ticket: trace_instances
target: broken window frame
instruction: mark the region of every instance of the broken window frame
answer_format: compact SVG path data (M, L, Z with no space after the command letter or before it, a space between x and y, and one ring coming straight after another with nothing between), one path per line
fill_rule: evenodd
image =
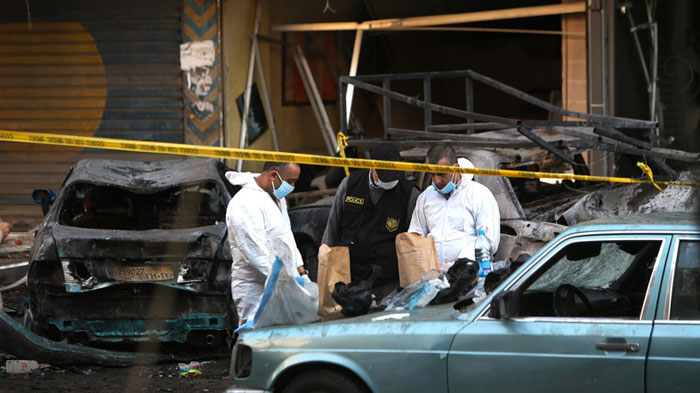
M225 220L226 204L222 200L223 190L215 181L205 181L176 185L167 188L157 189L147 193L137 192L129 188L112 185L98 184L83 181L79 181L71 184L69 189L64 191L70 193L59 208L58 221L60 225L76 228L110 230L132 230L136 231L157 230L189 229L214 225ZM132 226L124 227L120 225L100 225L105 218L104 212L99 211L106 206L88 207L82 206L83 212L70 212L80 201L77 194L86 190L104 195L109 195L110 204L118 198L126 202L126 206L113 206L109 209L113 214L116 207L126 207L127 211L123 217L114 217L115 220L133 222ZM202 214L201 208L205 205L205 200L200 200L199 208L191 214L182 215L188 208L182 197L187 193L202 193L193 189L207 190L204 194L210 196L207 206L211 208L217 207L218 211L210 209L209 214ZM157 198L157 194L165 194L164 198L171 198L169 215L163 204L154 199L150 205L157 217L151 217L159 221L150 225L136 216L142 216L144 204L136 202L139 198L142 202ZM81 224L75 222L81 216L89 213L94 220L88 220ZM165 225L161 218L165 215L170 216L169 224ZM192 222L192 217L197 217L197 223ZM138 211L132 209L137 206L139 207ZM87 193L83 198L87 200Z

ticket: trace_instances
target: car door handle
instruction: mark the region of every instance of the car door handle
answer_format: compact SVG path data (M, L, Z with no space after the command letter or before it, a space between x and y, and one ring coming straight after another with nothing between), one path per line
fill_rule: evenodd
M640 347L638 343L616 343L605 342L601 343L597 343L595 346L596 350L606 351L611 352L639 352Z

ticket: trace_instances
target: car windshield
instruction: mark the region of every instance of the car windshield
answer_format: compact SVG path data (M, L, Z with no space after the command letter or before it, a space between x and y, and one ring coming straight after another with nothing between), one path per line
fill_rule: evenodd
M225 207L220 189L214 182L205 182L196 184L177 186L156 192L143 194L112 186L105 186L83 183L74 184L69 190L59 214L59 223L63 225L83 228L125 230L180 229L212 225L224 221Z
M618 244L613 242L599 243L599 251L592 255L580 257L570 252L561 252L561 258L528 288L533 291L542 290L552 290L562 284L566 283L579 288L608 288L627 271L636 256L624 250Z

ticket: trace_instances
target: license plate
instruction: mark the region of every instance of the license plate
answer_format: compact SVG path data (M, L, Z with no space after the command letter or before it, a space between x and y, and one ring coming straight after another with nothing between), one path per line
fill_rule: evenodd
M112 274L114 279L122 281L165 281L174 279L174 274L172 270L169 266L154 266L128 267L116 266L112 268Z

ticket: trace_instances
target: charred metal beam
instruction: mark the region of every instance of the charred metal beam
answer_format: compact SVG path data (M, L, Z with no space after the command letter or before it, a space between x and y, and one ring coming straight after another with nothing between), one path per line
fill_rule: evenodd
M470 76L470 71L466 70L459 71L439 71L429 72L409 73L387 74L360 75L353 77L354 79L368 82L372 81L395 80L422 79L426 77L433 78L464 78Z
M349 146L360 147L371 147L381 143L390 143L398 148L430 147L438 143L442 143L449 144L455 147L479 148L484 149L494 149L501 148L506 149L514 147L514 143L506 141L496 142L481 142L457 140L422 140L408 139L404 140L398 139L356 139L348 141ZM522 141L522 146L515 146L520 148L536 147L535 144L529 141ZM528 144L526 147L524 144Z
M386 96L398 101L425 109L429 109L436 112L450 115L462 118L478 120L486 122L493 122L506 125L517 126L518 122L517 120L465 111L452 108L446 106L429 103L419 99L379 87L369 83L363 82L354 77L341 77L341 85L344 83L353 84L362 89L378 94Z
M651 150L646 150L611 144L599 143L595 143L587 141L582 141L558 141L557 146L573 147L583 149L589 149L609 151L617 153L627 154L641 156L648 159L658 158L661 159L670 159L679 161L696 163L700 162L700 153L691 153L668 149L654 148Z
M559 127L554 126L550 127L542 127L541 129L547 130L559 134L567 135L586 140L592 140L598 142L615 143L616 141L593 133L594 127Z
M619 128L642 129L638 120L599 120L577 121L561 121L539 120L522 120L521 124L528 128L566 127L592 127L615 128Z
M476 147L520 148L527 148L536 147L537 145L530 141L520 140L514 141L512 140L480 137L472 135L451 134L392 128L386 130L389 135L409 137L426 140L431 140L437 142L441 142L446 141L467 143Z
M513 128L509 126L496 123L463 123L461 124L453 124L433 125L428 127L428 131L434 132L455 131L487 130L498 130L502 129Z
M529 129L523 126L517 128L518 132L534 142L538 145L547 150L564 161L575 167L575 166L579 165L575 160L560 150L555 146L546 141L538 136Z
M423 79L423 95L424 101L428 103L432 103L432 98L431 79L427 77ZM427 131L432 124L432 110L429 108L424 108L424 129Z
M465 109L470 112L474 112L474 108L473 85L473 80L467 76L465 79L465 102L466 106ZM474 121L468 118L467 121L468 123L472 123Z
M552 131L582 138L587 138L611 145L615 145L621 142L629 145L633 147L637 147L647 149L651 149L652 145L646 142L627 136L621 132L614 129L594 128L589 133L588 128L548 127ZM651 158L650 161L655 164L656 168L665 175L673 175L677 172L666 164L663 158Z
M347 135L349 131L348 128L348 119L346 116L347 107L346 106L346 92L344 79L345 78L341 77L339 83L339 95L340 117L340 125L341 131Z
M667 175L675 175L676 171L666 164L664 159L658 158L652 158L651 161L656 167L659 170L664 174Z
M629 144L636 147L647 149L651 149L653 146L649 143L630 137L614 129L602 128L594 128L593 132L598 135L604 136L612 139Z
M531 104L551 112L559 113L564 116L568 116L600 122L620 124L616 127L623 128L640 128L647 129L656 127L656 122L625 118L582 113L568 110L539 99L503 83L475 72L469 70L467 72L470 77L482 83L516 97Z
M391 108L391 99L387 96L382 96L384 113L384 137L387 138L387 130L392 127ZM390 90L390 81L385 79L382 83L382 87L387 90Z

